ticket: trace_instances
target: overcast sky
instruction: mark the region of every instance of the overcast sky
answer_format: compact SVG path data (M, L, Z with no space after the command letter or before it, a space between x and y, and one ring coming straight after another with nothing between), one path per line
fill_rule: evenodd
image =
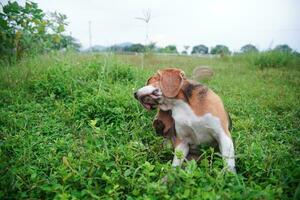
M300 0L185 0L127 0L84 0L35 0L44 11L57 11L66 14L68 18L69 25L67 33L70 33L81 42L84 47L89 47L89 29L88 22L91 21L92 45L110 45L124 42L145 43L146 33L146 24L134 17L143 17L143 11L150 9L152 16L149 25L149 40L156 43L160 46L164 46L168 44L176 44L181 50L183 45L188 45L193 46L199 44L204 44L209 47L219 44L225 44L232 50L239 50L242 45L249 43L254 44L261 50L276 46L278 44L285 43L300 52Z

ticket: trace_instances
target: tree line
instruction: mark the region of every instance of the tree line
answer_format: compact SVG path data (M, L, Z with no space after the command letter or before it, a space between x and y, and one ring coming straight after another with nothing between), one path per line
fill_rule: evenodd
M184 46L184 50L181 52L178 51L176 46L174 45L168 45L165 47L157 47L154 42L148 45L145 45L138 43L135 44L130 44L125 46L119 45L115 45L108 47L99 49L95 48L88 49L87 51L91 51L95 52L99 51L126 52L133 52L140 53L149 52L162 53L183 54L188 54L188 49L191 47L187 46ZM194 46L193 46L190 54L198 55L212 54L227 55L232 53L227 46L223 45L220 44L210 48L210 49L206 46L202 44ZM255 53L259 52L259 51L256 46L255 46L251 44L247 44L243 46L242 46L240 50L240 53ZM271 50L283 52L292 53L294 49L290 48L287 44L281 44L270 50Z

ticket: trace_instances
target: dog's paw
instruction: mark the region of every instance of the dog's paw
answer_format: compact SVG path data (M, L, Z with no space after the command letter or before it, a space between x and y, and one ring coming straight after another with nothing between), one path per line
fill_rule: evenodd
M225 170L234 174L238 173L236 172L236 168L231 166L232 167L229 166L225 168Z

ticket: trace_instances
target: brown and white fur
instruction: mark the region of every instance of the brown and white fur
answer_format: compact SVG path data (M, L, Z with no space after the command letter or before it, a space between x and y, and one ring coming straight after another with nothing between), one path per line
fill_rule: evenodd
M191 80L186 79L183 71L175 68L167 68L169 69L160 70L153 76L148 79L146 86L141 88L135 93L135 97L142 103L145 108L152 109L157 106L159 109L157 116L153 124L157 132L174 138L173 142L175 150L172 166L180 166L187 157L189 153L196 149L197 145L205 143L213 144L217 142L221 154L224 159L229 170L235 172L234 148L230 132L230 120L229 116L225 110L222 101L218 95L205 86ZM151 97L154 101L143 101L145 96ZM184 157L177 157L176 151L181 151Z

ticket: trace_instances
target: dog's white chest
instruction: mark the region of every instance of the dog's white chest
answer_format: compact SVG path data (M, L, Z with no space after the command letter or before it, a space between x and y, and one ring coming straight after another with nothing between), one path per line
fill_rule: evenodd
M172 116L175 121L175 126L177 137L191 144L209 143L213 141L216 135L219 131L218 131L221 127L220 120L209 113L202 116L196 116L192 109L191 109L189 105L181 100L176 100L172 109Z

